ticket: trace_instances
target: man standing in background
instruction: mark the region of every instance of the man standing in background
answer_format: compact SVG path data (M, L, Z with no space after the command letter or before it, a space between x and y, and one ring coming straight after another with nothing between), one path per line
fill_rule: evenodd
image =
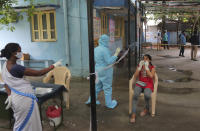
M168 39L167 31L164 31L163 39L162 39L164 46L164 50L167 46L168 51L169 50Z
M180 44L181 46L179 56L185 57L184 56L184 47L186 44L186 37L184 32L183 30L180 36Z
M161 46L161 40L162 42L161 34L162 33L158 32L157 41L157 50L160 50Z
M195 30L191 38L191 60L196 61L197 61L196 57L198 49L199 41L199 36L197 34L197 30Z

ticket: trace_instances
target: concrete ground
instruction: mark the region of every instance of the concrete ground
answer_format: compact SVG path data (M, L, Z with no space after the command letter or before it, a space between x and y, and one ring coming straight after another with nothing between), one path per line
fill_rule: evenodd
M114 72L113 91L113 97L117 100L119 104L115 110L109 110L104 107L104 99L103 92L99 95L99 99L102 105L97 106L97 115L98 131L130 131L134 130L141 131L196 131L200 130L200 124L199 126L200 116L200 72L199 68L200 62L200 52L198 55L198 61L190 61L190 50L186 48L185 55L187 57L178 57L179 51L178 49L162 50L163 51L150 50L146 49L142 52L151 54L153 59L152 63L156 66L156 70L159 78L158 94L157 99L156 112L156 116L154 117L149 116L141 117L138 114L143 109L144 105L144 100L140 99L138 105L136 124L129 124L128 103L129 94L128 89L128 72L125 64L123 68L115 68ZM68 110L64 109L64 121L62 125L56 130L61 131L88 131L90 126L90 108L84 104L87 99L89 95L89 81L82 79L74 78L71 80L70 109ZM44 131L50 131L54 129L49 126L47 121L44 121ZM0 126L5 125L9 122L0 118ZM1 128L0 128L0 131L11 131ZM45 104L43 110L47 105L52 103L52 100L51 102Z

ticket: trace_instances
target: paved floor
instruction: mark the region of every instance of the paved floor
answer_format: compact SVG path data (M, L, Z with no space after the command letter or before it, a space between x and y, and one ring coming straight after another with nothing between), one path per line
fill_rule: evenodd
M191 61L189 56L190 54L190 50L186 48L185 57L179 57L178 54L179 53L177 49L171 49L169 50L164 50L160 51L152 50L145 50L142 52L151 54L153 58L153 63L156 67L156 70L159 77L159 83L157 101L156 112L156 116L152 118L151 116L141 117L137 116L136 122L134 125L129 123L128 104L128 72L123 70L123 71L116 67L114 72L113 93L113 97L117 100L119 104L115 110L109 110L104 107L104 99L103 92L99 95L99 99L101 103L97 108L98 130L101 131L130 131L134 130L141 131L200 131L200 123L199 125L200 118L200 72L199 67L200 63L200 59L198 58L199 61ZM83 103L88 99L89 91L89 82L85 79L72 79L71 83L70 106L70 110L64 109L64 121L62 126L58 128L58 131L88 131L90 124L90 108ZM139 115L140 110L142 110L144 106L144 100L140 99L137 110ZM49 127L47 122L45 122L44 131L49 131L54 130L50 127ZM0 131L7 131L4 129L0 128ZM0 118L0 123L5 122ZM123 67L126 68L127 66Z

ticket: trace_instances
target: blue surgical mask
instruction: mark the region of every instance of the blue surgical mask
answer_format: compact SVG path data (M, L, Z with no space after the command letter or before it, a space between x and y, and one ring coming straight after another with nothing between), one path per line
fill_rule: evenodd
M23 56L23 52L17 52L17 54L15 56L19 59L21 59Z

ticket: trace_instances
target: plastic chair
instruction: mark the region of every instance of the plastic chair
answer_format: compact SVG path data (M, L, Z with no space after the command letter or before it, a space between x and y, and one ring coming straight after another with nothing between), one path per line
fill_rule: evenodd
M152 92L151 97L152 106L152 110L151 114L153 118L155 115L156 100L157 95L158 81L158 77L156 73L155 72L154 81L154 92ZM133 74L133 78L132 76L131 80L129 80L129 114L133 113L132 112L132 104L134 92L133 88L134 88L136 81L136 79ZM144 95L143 93L140 95Z
M70 83L71 75L70 71L67 67L61 66L62 67L57 67L55 68L46 75L46 77L44 77L43 81L44 83L48 83L52 77L54 78L54 82L55 84L64 85L67 90L67 92L63 92L64 101L66 102L66 108L69 109L69 99L70 87Z

